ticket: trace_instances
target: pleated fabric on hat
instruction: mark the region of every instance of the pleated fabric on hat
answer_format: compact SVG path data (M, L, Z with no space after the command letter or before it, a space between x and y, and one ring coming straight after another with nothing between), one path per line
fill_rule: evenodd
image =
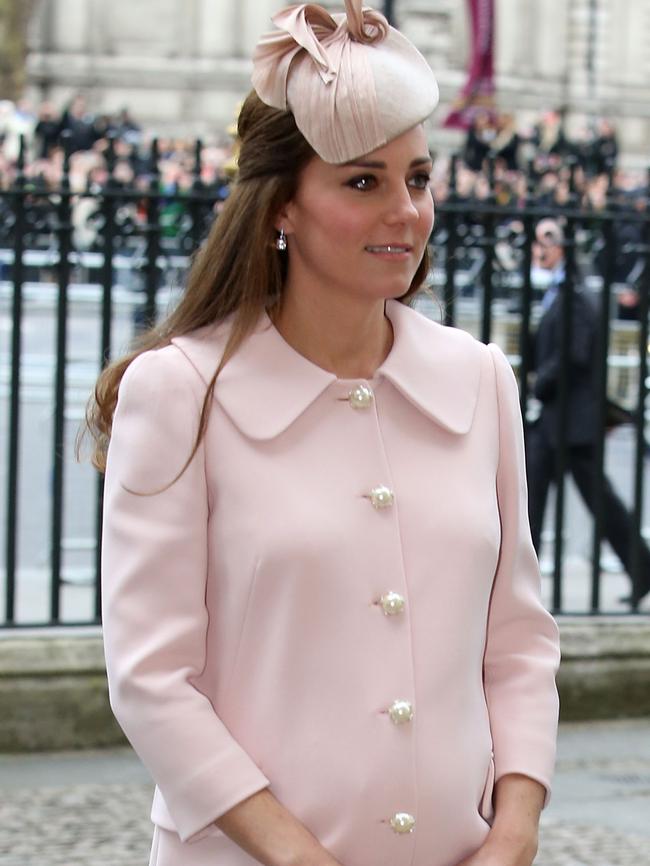
M272 17L277 30L261 37L253 56L253 88L267 105L292 112L299 129L319 156L329 163L344 163L376 149L426 119L437 105L439 96L436 79L426 60L406 37L390 25L382 14L369 8L362 8L361 0L345 0L346 13L332 15L319 5L304 4L287 7Z

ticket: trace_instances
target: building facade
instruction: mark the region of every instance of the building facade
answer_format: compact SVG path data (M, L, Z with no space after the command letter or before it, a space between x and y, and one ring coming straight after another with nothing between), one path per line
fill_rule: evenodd
M281 0L106 0L38 0L29 35L30 50L28 65L29 97L36 101L47 97L61 105L77 92L84 92L93 111L114 112L127 105L137 119L161 133L219 136L232 121L238 102L249 89L251 52L261 32L269 29L271 15L282 5ZM496 79L498 107L515 113L521 124L531 122L545 109L566 106L569 131L575 133L597 114L609 117L617 125L626 162L640 166L650 162L650 0L496 0ZM460 142L459 134L440 129L448 108L464 82L468 50L467 6L463 0L394 0L397 24L419 47L439 77L442 103L431 133L437 147L448 149ZM338 10L343 4L325 0L322 4Z

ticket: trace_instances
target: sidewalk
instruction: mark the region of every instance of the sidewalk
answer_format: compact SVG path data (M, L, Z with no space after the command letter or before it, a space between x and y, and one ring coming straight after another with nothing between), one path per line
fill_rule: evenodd
M124 748L90 752L9 756L0 754L0 866L146 866L151 832L148 815L152 787L146 773L132 753ZM557 775L552 802L543 817L541 844L536 866L642 866L650 861L650 719L612 722L564 724L561 728Z

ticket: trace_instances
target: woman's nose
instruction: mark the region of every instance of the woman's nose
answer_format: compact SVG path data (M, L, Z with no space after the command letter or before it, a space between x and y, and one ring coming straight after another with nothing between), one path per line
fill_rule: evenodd
M403 186L393 191L390 195L386 210L386 218L387 222L409 222L419 219L419 212L412 199L409 187Z

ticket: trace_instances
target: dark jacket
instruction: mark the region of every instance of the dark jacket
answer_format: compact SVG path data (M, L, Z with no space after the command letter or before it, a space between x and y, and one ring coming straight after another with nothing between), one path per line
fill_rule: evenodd
M598 432L597 363L598 310L592 299L583 292L575 289L573 295L571 331L569 358L566 374L568 378L567 426L567 445L593 444L596 440ZM564 288L560 288L556 298L540 320L534 343L534 362L536 375L534 393L543 405L539 422L552 443L557 445L561 365L561 352Z

